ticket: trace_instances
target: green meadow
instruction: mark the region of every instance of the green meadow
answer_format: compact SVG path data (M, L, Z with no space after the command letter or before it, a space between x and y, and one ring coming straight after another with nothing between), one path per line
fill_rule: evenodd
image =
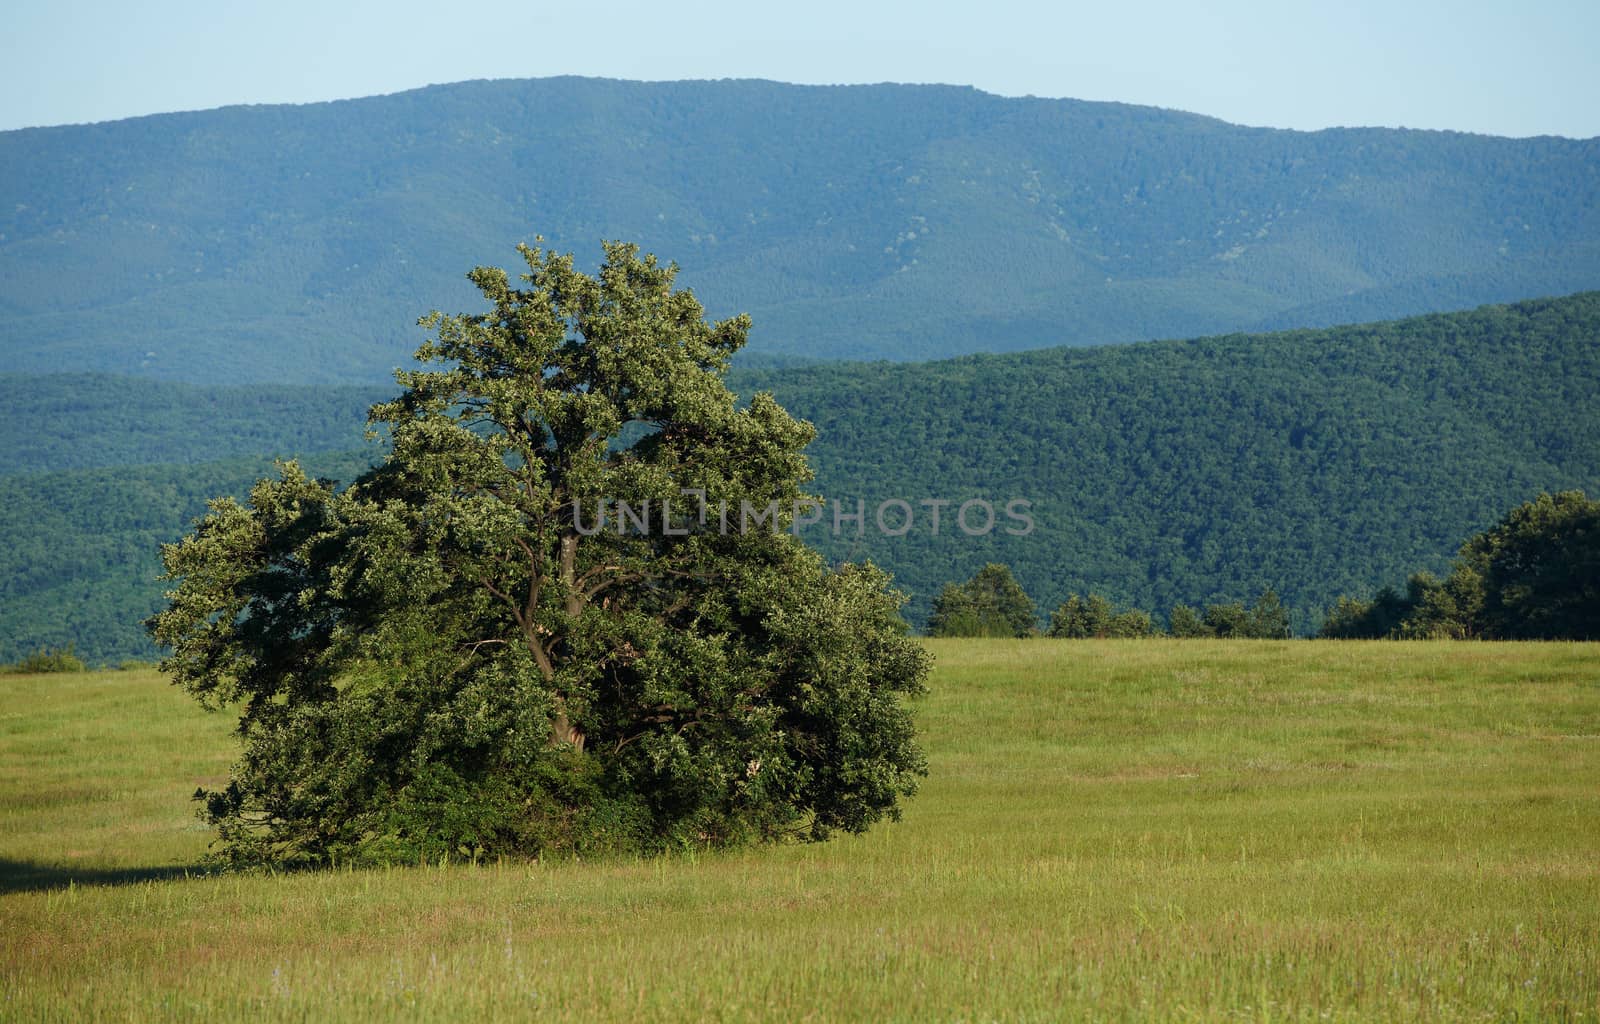
M929 641L937 659L930 694L916 705L931 771L901 822L831 842L642 861L438 864L356 872L213 874L203 864L209 838L188 795L225 777L233 746L228 717L203 713L153 671L0 677L0 1020L372 1019L803 1020L1600 1020L1600 644L1199 641L1031 641Z

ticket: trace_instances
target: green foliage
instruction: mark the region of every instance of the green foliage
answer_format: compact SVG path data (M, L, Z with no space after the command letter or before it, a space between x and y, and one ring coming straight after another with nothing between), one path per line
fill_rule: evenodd
M1474 572L1467 570L1442 580L1425 571L1414 574L1407 580L1407 591L1403 603L1405 614L1395 634L1406 639L1465 639L1474 636L1480 627L1476 625L1483 598L1481 583Z
M989 562L1004 562L1043 609L1054 609L1072 593L1098 592L1120 606L1165 611L1180 603L1198 609L1276 588L1298 633L1313 632L1339 594L1361 595L1422 569L1443 576L1462 541L1541 491L1600 488L1600 292L1335 330L971 358L927 365L860 364L732 374L733 389L747 395L764 388L821 430L807 451L821 495L874 502L888 498L1032 498L1037 528L1030 536L930 534L925 519L905 538L833 536L821 525L801 534L831 560L873 559L909 594L908 620L923 623L946 580L968 578ZM219 493L242 498L271 462L259 458L192 465L133 466L0 477L0 661L72 641L91 664L154 655L136 623L160 606L158 543L171 540ZM159 388L129 379L122 388L88 386L70 419L17 417L19 445L41 453L83 448L125 452L131 435L116 414L117 395ZM195 415L163 414L158 451L205 450L212 412L227 402L195 401ZM369 466L371 453L328 454L303 458L308 474L349 481ZM352 409L343 389L308 389L293 409L317 404ZM62 397L65 384L45 381L43 394ZM99 435L82 426L99 421L113 425ZM164 398L152 408L183 408Z
M1383 586L1369 602L1341 595L1330 610L1319 631L1318 636L1331 639L1368 639L1399 636L1415 608L1421 603L1427 588L1437 585L1437 579L1428 573L1416 573L1409 578L1405 595L1389 585Z
M946 637L1020 637L1030 635L1037 628L1033 603L1005 565L991 562L983 567L965 584L948 583L936 599L928 624L928 635Z
M1600 501L1590 500L1579 490L1552 495L1547 493L1512 509L1496 525L1466 540L1448 577L1442 580L1424 571L1410 576L1404 596L1387 586L1370 603L1342 596L1328 614L1319 635L1332 638L1579 640L1600 638Z
M1463 592L1483 594L1481 609L1470 606L1464 611L1481 622L1481 636L1502 639L1600 639L1600 500L1591 500L1577 490L1554 495L1544 494L1512 510L1499 524L1468 541L1452 578Z
M1292 635L1288 611L1275 591L1269 588L1260 594L1252 606L1243 632L1233 635L1255 639L1287 639ZM1228 636L1219 630L1219 636Z
M1101 595L1092 593L1086 599L1072 593L1051 615L1048 636L1077 639L1098 638L1139 638L1159 635L1148 612L1136 608L1118 612L1109 600Z
M1593 287L1600 276L1600 141L1523 139L1373 128L1298 133L1230 125L1208 117L1123 104L1002 97L950 86L797 87L765 82L638 83L562 78L458 84L333 104L233 107L88 125L0 133L9 202L0 207L0 306L7 314L6 366L31 372L99 370L217 383L380 382L413 346L393 317L395 295L470 301L457 270L485 259L484 239L518 237L533 210L561 247L619 235L683 256L710 309L750 309L762 326L752 348L769 356L902 359L1372 320Z
M1202 613L1180 602L1169 614L1170 635L1175 638L1263 639L1286 639L1293 636L1288 612L1273 589L1267 587L1249 607L1238 601L1206 605Z
M1238 601L1207 605L1202 613L1182 603L1173 607L1169 615L1170 635L1175 638L1286 639L1292 635L1288 613L1274 591L1269 588L1248 608ZM1117 610L1104 596L1091 593L1086 599L1073 594L1052 613L1049 636L1077 639L1100 638L1149 638L1163 635L1154 625L1151 613L1138 609Z
M64 647L47 649L42 648L26 656L14 664L0 666L0 672L12 672L22 674L32 674L74 672L83 672L86 667L84 661L77 656L73 645L69 644Z
M390 396L387 389L266 385L215 387L96 374L61 374L38 376L0 374L0 409L28 409L28 415L0 417L0 476L152 463L198 463L240 458L287 457L346 451L353 447L370 405Z
M1297 632L1312 633L1338 594L1358 594L1422 568L1442 574L1463 538L1490 525L1508 508L1544 491L1600 487L1600 292L1559 299L1318 331L976 357L919 365L865 364L737 374L739 390L768 389L820 430L810 455L821 494L876 502L890 498L1031 499L1037 528L1028 536L932 534L925 521L906 537L803 535L831 558L868 557L889 568L912 597L907 616L924 622L945 580L967 578L988 562L1004 562L1042 607L1054 609L1072 593L1099 592L1118 605L1156 610L1182 603L1198 609L1276 589Z
M750 326L745 316L708 324L694 295L673 288L676 271L624 244L609 244L598 276L577 272L571 257L522 247L528 272L515 284L503 270L481 267L469 275L492 307L486 314L424 317L434 337L417 354L430 368L397 372L404 393L371 412L392 441L386 460L342 490L288 462L241 501L219 498L189 536L162 551L175 591L149 625L175 681L206 706L238 706L244 750L227 786L200 794L230 858L240 862L330 863L486 856L642 852L861 831L897 809L924 769L903 698L921 692L928 658L907 636L887 576L869 564L829 568L777 521L772 529L718 530L718 509L794 505L809 474L802 450L814 434L764 393L740 407L722 379ZM607 502L655 510L649 530L596 527Z
M0 548L0 661L12 661L37 648L72 645L89 664L115 664L126 658L151 660L159 654L139 624L162 605L160 545L180 535L193 518L206 512L208 499L219 494L247 495L254 480L273 469L271 459L255 458L197 464L118 467L0 477L0 534L8 539ZM348 481L369 467L372 455L366 451L311 455L304 465L319 475Z
M1173 638L1202 638L1215 635L1201 615L1188 605L1180 603L1173 608L1169 616L1169 632Z

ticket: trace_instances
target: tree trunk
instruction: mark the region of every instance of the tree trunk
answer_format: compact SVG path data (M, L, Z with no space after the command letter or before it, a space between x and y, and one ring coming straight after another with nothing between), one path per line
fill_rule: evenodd
M565 607L568 618L575 618L583 611L584 597L576 577L576 559L579 537L573 533L561 538L560 561L561 579L566 590ZM558 699L558 712L552 724L552 744L570 743L579 753L584 749L585 733L572 724L566 713L564 702Z

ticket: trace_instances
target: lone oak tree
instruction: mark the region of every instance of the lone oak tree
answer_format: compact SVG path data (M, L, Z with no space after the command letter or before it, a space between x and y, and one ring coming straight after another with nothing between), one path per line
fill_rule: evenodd
M927 655L907 637L886 575L869 564L829 568L785 528L810 474L802 452L814 433L762 392L742 408L722 380L751 323L744 316L709 324L691 292L673 289L676 268L613 242L596 277L575 270L572 257L520 246L528 271L514 284L503 269L477 268L469 276L494 308L485 314L423 317L433 336L416 354L428 368L396 373L404 393L371 409L371 425L390 439L386 460L342 490L286 462L243 503L221 498L183 541L164 547L170 604L148 623L176 682L210 708L239 705L243 753L224 789L196 793L233 861L315 863L560 852L637 851L860 831L898 808L925 770L904 698L922 691ZM738 513L777 502L780 514L751 530Z

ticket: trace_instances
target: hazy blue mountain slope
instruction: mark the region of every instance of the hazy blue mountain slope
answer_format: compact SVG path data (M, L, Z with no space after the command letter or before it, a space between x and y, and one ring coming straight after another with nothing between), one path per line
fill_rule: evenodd
M944 86L800 87L753 81L638 83L570 78L466 83L362 100L304 106L244 107L0 134L0 354L8 371L138 373L199 382L379 382L415 348L417 315L474 301L462 274L474 264L512 262L511 244L538 234L592 263L601 238L628 238L675 260L715 314L750 311L757 319L751 356L903 359L1346 322L1600 286L1600 142L1371 129L1302 133L1238 127L1191 114L1116 104L1005 98Z

